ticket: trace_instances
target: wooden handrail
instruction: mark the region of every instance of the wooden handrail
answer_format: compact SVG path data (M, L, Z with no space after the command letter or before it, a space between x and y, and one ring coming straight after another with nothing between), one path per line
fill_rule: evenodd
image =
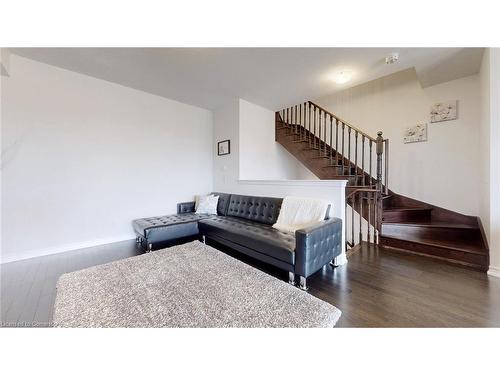
M376 138L374 138L369 135L358 128L350 124L327 110L316 104L311 101L308 101L308 103L320 110L326 113L337 120L343 124L356 131L360 134L373 141L376 142Z

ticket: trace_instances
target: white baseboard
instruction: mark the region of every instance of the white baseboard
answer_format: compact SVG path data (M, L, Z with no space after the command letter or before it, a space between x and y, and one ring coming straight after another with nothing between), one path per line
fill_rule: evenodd
M488 271L487 273L489 276L500 277L500 267L496 267L490 266Z
M76 250L102 245L128 240L134 239L135 235L129 234L125 235L105 238L75 243L66 244L64 245L39 249L35 249L18 253L2 254L0 263L3 264L31 258L59 253Z

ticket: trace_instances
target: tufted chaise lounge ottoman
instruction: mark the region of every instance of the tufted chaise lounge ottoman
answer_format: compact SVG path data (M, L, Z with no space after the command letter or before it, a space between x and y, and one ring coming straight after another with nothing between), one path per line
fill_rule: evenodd
M177 244L195 239L200 238L198 226L198 221L209 217L209 215L195 213L195 202L186 202L177 204L177 214L137 219L131 223L136 234L136 241L140 244L146 252L168 246L174 243ZM229 194L217 193L211 193L219 196L219 200L217 210L219 215L224 215L229 198Z
M277 221L283 199L279 198L248 196L232 194L212 193L219 196L217 215L197 215L194 211L194 202L182 203L178 205L178 214L134 220L133 225L139 240L148 251L161 247L170 241L198 237L205 242L206 238L222 244L240 252L289 272L289 282L295 285L295 277L300 276L299 286L303 289L307 289L306 278L332 261L342 253L342 220L338 218L330 218L329 209L324 220L291 233L286 233L273 228L273 224Z
M198 215L194 213L180 214L163 216L138 219L133 221L133 227L137 236L136 241L142 245L146 251L149 251L160 248L169 244L169 242L176 240L195 238L199 236L198 225L198 221L207 215Z

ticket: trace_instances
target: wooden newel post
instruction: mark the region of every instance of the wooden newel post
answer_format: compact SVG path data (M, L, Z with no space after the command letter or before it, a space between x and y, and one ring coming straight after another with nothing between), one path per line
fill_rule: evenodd
M383 144L384 140L382 136L382 130L377 133L376 143L377 165L377 172L376 170L377 178L377 190L379 190L379 194L383 193L382 192L382 164Z
M375 226L376 230L374 234L375 236L375 242L379 244L379 235L381 227L382 215L382 156L384 149L384 140L382 136L382 131L377 132L376 144L377 166L376 174L377 176L377 181L376 188L377 188L375 205L376 205L375 212Z

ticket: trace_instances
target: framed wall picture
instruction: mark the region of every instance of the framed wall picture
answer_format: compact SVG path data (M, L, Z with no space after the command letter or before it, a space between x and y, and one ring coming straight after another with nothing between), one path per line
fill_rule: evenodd
M416 125L405 130L404 136L403 141L404 139L404 143L408 143L421 142L427 141L427 123L421 123Z
M432 106L430 111L431 123L453 120L457 120L457 106L458 100L452 100L450 101L436 103Z
M219 156L223 155L227 155L230 154L230 140L226 140L218 142L218 154Z

